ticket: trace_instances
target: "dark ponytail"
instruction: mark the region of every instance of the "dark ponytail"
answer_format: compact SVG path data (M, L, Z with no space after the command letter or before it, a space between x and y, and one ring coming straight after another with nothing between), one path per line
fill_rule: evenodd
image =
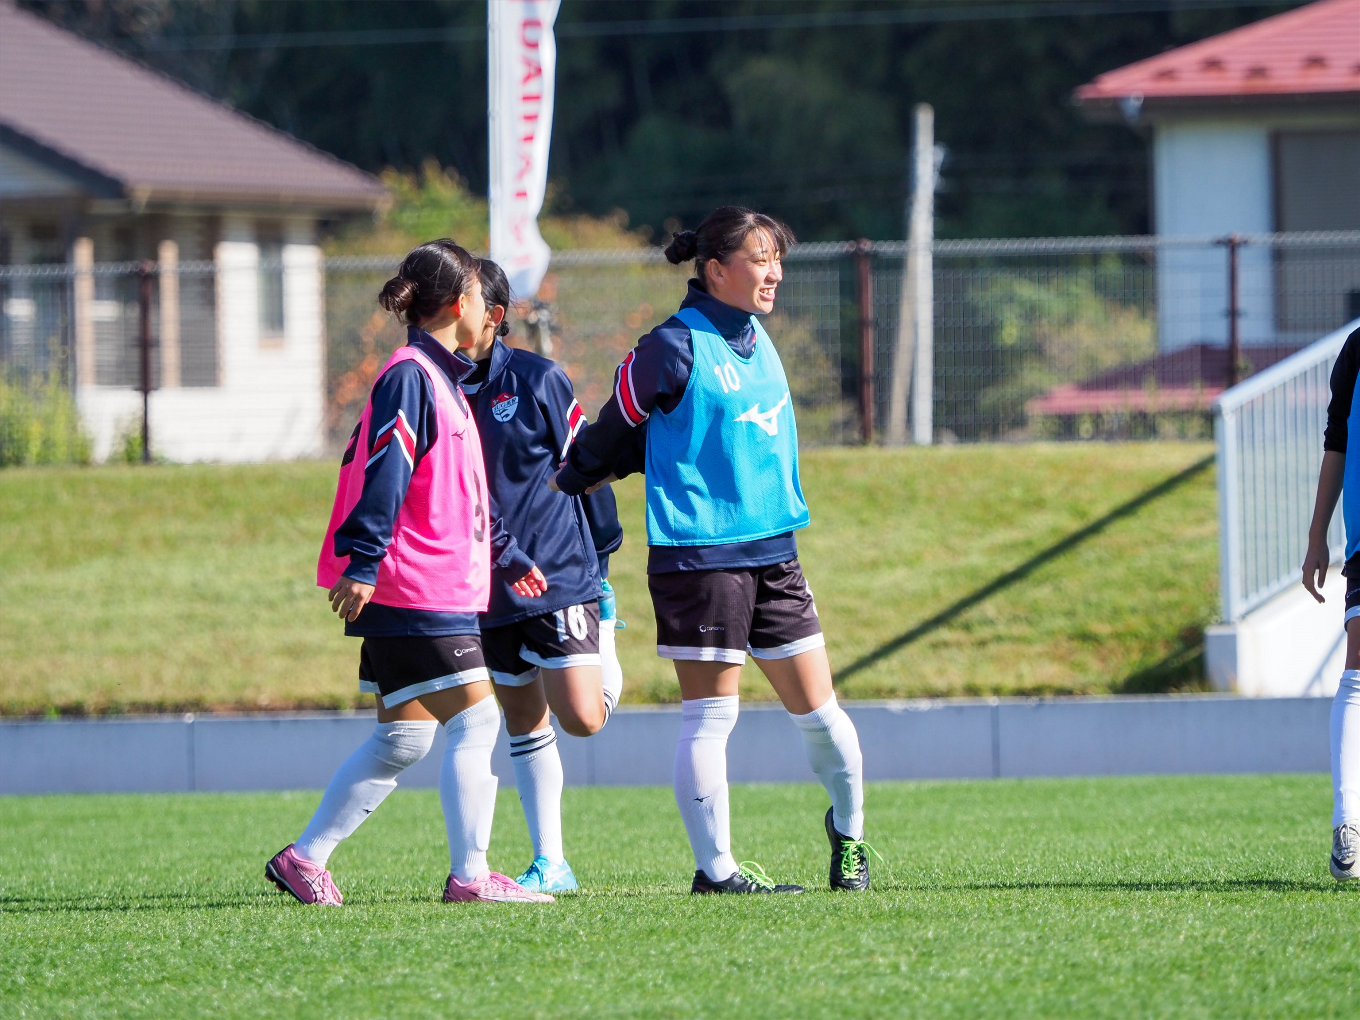
M678 264L694 259L696 277L701 287L706 289L705 265L712 259L726 265L733 254L741 248L750 232L760 230L767 234L782 257L796 240L792 231L788 226L775 218L741 206L724 206L709 214L695 230L685 230L674 234L664 253L669 263Z
M380 306L397 315L408 324L417 326L434 318L466 292L478 271L478 260L450 239L445 238L425 243L412 250L403 261L397 275L385 283L378 299Z
M496 331L496 336L506 336L510 333L509 316L511 303L510 298L510 287L503 269L495 262L489 259L478 259L478 274L481 284L484 299L488 313L497 305L505 307L505 316Z

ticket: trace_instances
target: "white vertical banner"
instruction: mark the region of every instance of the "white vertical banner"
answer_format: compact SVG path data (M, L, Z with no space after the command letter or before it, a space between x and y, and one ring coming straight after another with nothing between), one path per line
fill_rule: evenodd
M533 299L547 270L551 250L539 232L537 221L545 196L552 120L555 67L555 42L552 30L561 0L488 0L489 196L491 257L505 269L515 298Z

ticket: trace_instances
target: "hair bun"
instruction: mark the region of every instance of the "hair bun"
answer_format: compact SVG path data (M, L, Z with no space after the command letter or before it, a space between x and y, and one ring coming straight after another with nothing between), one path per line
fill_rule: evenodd
M677 264L694 259L697 253L697 233L692 230L685 230L672 234L672 240L665 250L664 255L670 263Z
M388 280L381 291L379 298L379 304L385 309L395 314L401 315L410 307L416 297L417 287L416 282L401 276L397 276Z

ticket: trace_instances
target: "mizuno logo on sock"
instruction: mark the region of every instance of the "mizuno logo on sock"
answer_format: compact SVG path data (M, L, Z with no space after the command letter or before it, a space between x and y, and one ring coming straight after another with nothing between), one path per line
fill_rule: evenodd
M789 397L787 393L770 411L761 412L757 403L733 420L740 422L747 422L755 424L772 438L778 434L778 416L780 412L788 402Z

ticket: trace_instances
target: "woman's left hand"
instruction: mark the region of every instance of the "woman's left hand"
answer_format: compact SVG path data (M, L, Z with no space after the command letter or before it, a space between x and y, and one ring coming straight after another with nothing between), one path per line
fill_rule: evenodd
M548 590L548 582L538 567L534 566L529 573L512 585L515 592L522 597L536 598Z

